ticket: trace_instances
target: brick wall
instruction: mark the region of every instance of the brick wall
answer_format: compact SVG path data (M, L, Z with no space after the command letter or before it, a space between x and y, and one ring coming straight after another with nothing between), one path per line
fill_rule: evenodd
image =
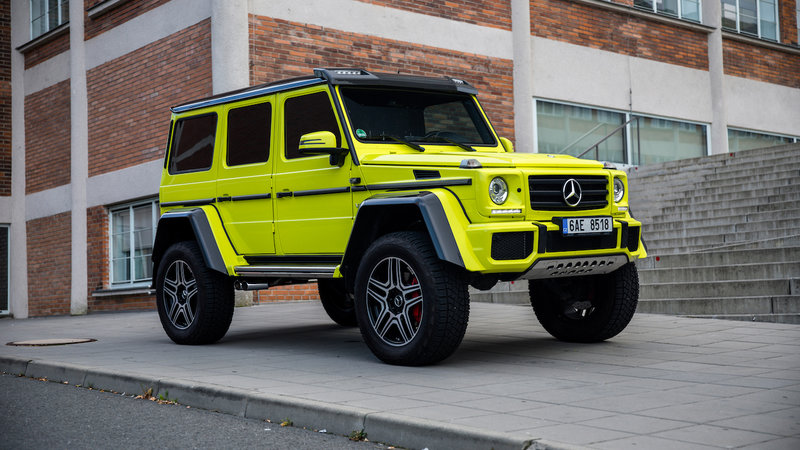
M510 0L451 0L447 1L437 0L358 0L366 3L370 3L443 18L485 26L511 30L511 9Z
M197 24L97 67L87 72L89 119L89 176L93 176L163 158L167 137L171 106L212 94L210 20L205 20Z
M61 315L70 314L71 244L71 213L67 212L58 215L27 221L28 312L30 316Z
M87 208L87 268L88 276L87 285L90 296L89 302L92 301L91 294L93 291L105 288L109 275L109 225L108 212L105 207L101 206Z
M28 194L70 183L70 81L66 80L27 96L25 102L26 190Z
M67 32L57 37L51 41L37 46L25 52L24 56L25 62L25 69L28 69L69 49L70 41L70 35L68 30Z
M86 40L90 39L104 32L159 6L168 2L170 0L133 0L125 3L93 19L88 18L88 11L85 15L84 30ZM88 10L91 7L101 2L101 0L84 0L84 10Z
M307 284L299 284L273 287L267 290L253 292L253 300L254 304L274 303L275 302L297 300L319 300L319 297L316 283L309 283Z
M11 196L11 190L11 67L11 31L10 27L11 21L10 2L0 2L0 196Z
M751 44L730 39L723 39L723 61L725 74L740 77L796 88L800 89L800 56Z
M708 71L707 33L636 17L625 14L567 0L538 0L531 3L531 32L534 36L551 39L608 51Z
M799 40L798 33L798 28L796 12L796 4L799 0L783 0L778 3L779 7L780 33L781 34L780 39L781 43L792 45L798 45Z
M251 16L251 84L276 81L286 77L311 75L314 67L358 67L378 72L400 72L405 74L434 76L447 75L465 79L480 90L479 98L500 135L513 139L513 64L511 60L464 53L331 29L258 16Z

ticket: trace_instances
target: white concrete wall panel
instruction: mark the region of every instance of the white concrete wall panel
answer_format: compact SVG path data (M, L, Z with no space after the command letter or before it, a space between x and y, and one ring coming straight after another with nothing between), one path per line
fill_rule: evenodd
M88 195L87 199L88 207L107 205L129 201L133 199L157 195L163 166L163 160L159 159L142 164L99 175L89 178L87 187ZM120 180L126 180L122 184Z
M300 2L296 0L252 0L251 13L299 23L307 23L348 32L371 35L383 38L505 59L513 59L512 32L504 30L477 25L350 0L307 0Z
M728 123L730 127L770 132L787 135L800 136L800 90L778 85L731 76L725 76L725 91Z

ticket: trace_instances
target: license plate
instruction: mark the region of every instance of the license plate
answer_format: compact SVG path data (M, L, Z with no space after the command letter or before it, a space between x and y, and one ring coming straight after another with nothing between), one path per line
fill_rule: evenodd
M613 232L613 222L611 217L580 217L578 218L562 218L562 234L566 236L592 234L605 234Z

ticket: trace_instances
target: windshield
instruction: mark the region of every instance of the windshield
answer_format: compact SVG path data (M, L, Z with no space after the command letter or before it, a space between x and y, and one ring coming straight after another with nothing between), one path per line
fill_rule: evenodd
M355 135L361 142L382 141L409 143L425 143L455 145L471 151L470 145L496 145L495 138L472 97L464 94L404 90L383 88L342 87L341 93Z

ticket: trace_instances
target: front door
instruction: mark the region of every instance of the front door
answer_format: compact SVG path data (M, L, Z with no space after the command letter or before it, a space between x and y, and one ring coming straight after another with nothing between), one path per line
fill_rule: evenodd
M274 181L275 185L276 229L279 251L285 254L326 255L340 255L344 253L353 219L352 195L350 189L351 156L346 156L343 166L331 165L328 155L302 155L298 150L300 138L303 134L320 131L331 131L337 138L337 146L342 146L343 133L336 115L327 86L319 86L298 92L289 92L278 96L277 102L283 106L283 125L280 130L282 151L277 155Z
M227 142L221 144L225 146L218 172L217 193L217 206L227 233L237 253L247 255L275 253L273 226L272 158L274 158L272 149L274 97L261 97L250 102L227 108L226 120L223 124L227 130Z

